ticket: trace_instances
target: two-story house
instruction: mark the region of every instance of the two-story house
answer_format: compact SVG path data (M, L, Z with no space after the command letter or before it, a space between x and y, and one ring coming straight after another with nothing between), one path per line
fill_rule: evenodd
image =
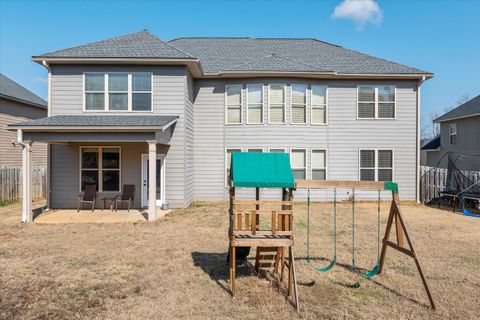
M448 154L452 154L458 165L461 170L476 171L480 171L480 94L478 96L460 105L434 120L435 122L440 124L440 134L427 143L422 149L426 151L427 157L426 162L427 166L446 168L448 167Z
M77 195L88 184L96 184L100 196L119 192L123 184L135 184L137 191L134 207L148 207L149 217L154 219L156 206L167 203L172 207L185 207L197 200L221 200L227 198L226 177L229 171L230 153L237 151L264 152L287 152L296 178L351 180L393 180L399 183L403 199L415 200L418 183L420 84L432 77L431 73L370 56L315 39L267 38L180 38L165 42L145 30L136 33L32 57L34 61L45 66L49 73L48 118L13 125L26 150L36 146L32 142L40 141L49 143L50 189L48 206L52 208L75 208ZM31 209L24 206L24 213Z

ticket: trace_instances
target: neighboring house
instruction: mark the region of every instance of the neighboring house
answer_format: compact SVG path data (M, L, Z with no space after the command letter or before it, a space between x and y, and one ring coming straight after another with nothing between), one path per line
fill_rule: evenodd
M449 152L453 152L462 158L457 161L462 161L462 170L480 171L480 157L468 157L472 155L480 156L480 95L479 95L436 119L433 121L440 124L440 134L434 138L421 149L427 152L427 166L447 168L448 164L448 157L444 155Z
M8 125L27 120L42 118L47 116L47 102L27 89L0 73L0 167L4 166L13 167L22 167L22 153L20 149L12 144L12 141L17 141L17 133L7 130ZM46 167L47 161L47 153L46 144L40 143L33 148L32 160L36 166Z
M140 32L32 57L34 61L45 66L49 72L49 118L16 124L10 130L21 129L23 141L41 141L51 143L49 207L54 208L71 208L76 206L77 196L87 183L97 183L100 197L117 193L123 184L134 184L138 187L134 207L148 207L149 218L155 217L155 206L167 203L174 208L185 207L197 200L219 200L227 198L226 177L229 171L230 155L233 151L289 152L295 178L353 180L395 180L401 187L402 200L416 200L419 158L419 88L423 81L432 77L430 73L367 55L314 39L200 38L181 38L165 42L145 30ZM262 197L269 197L268 190Z

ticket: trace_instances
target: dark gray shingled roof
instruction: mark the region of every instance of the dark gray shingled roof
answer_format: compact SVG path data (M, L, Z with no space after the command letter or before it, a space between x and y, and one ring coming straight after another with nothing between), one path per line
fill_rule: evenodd
M462 104L456 108L446 113L438 118L433 121L435 122L440 122L469 116L474 115L480 115L480 94L478 96Z
M61 58L192 58L191 56L175 47L163 41L146 30L112 38L87 44L43 54L36 57Z
M38 59L45 58L167 58L199 59L204 71L208 73L215 73L233 71L308 72L333 72L349 74L424 74L429 73L424 71L364 54L315 39L305 38L180 38L165 42L146 30L101 41L48 53L34 57Z
M441 145L441 137L442 136L438 135L432 139L421 148L421 150L434 150L438 149Z
M304 71L305 66L311 66L312 71L331 71L341 73L368 74L409 74L428 73L421 70L364 54L314 39L286 38L179 38L168 42L195 57L200 59L205 72L219 72L229 70L249 71L253 69L252 63L259 71ZM303 66L300 70L292 69L292 61ZM262 58L274 55L276 63L272 63L272 60Z
M162 127L170 123L178 118L178 116L163 116L141 115L58 115L56 116L52 116L29 121L25 121L10 125L9 126L41 127L48 126L58 127L61 126L82 126L89 127L87 126L100 127L123 127L127 126L142 127Z
M0 73L0 95L9 98L14 98L12 99L23 101L29 104L32 104L40 107L47 108L47 101L46 101L32 92L10 79L4 75Z

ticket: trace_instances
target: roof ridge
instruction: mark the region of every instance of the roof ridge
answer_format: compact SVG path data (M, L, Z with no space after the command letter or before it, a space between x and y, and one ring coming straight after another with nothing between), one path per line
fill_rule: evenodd
M151 34L147 29L143 29L140 31L138 31L126 34L120 35L105 39L91 42L84 44L78 45L71 47L64 48L52 51L39 55L34 56L34 57L48 55L57 52L65 50L75 49L88 45L92 45L121 38L122 38L136 34L142 33L146 33Z
M186 55L191 58L194 58L195 60L195 57L181 49L174 46L167 41L164 41L160 38L154 34L152 33L147 29L144 29L141 31L137 33L144 32L145 32L150 35L161 41L163 43L164 43L170 47Z

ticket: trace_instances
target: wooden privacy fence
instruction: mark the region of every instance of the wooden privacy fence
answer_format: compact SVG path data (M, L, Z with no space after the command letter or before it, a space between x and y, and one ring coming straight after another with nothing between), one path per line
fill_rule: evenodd
M22 172L21 168L13 167L0 167L0 201L14 201L22 199ZM32 166L32 199L46 198L46 169L42 167Z
M421 202L425 204L439 197L439 192L440 192L446 189L447 178L448 174L448 170L443 168L439 168L426 166L421 166L420 169L421 174L420 187L420 194ZM480 179L480 171L460 171L465 175L474 183L478 182Z

